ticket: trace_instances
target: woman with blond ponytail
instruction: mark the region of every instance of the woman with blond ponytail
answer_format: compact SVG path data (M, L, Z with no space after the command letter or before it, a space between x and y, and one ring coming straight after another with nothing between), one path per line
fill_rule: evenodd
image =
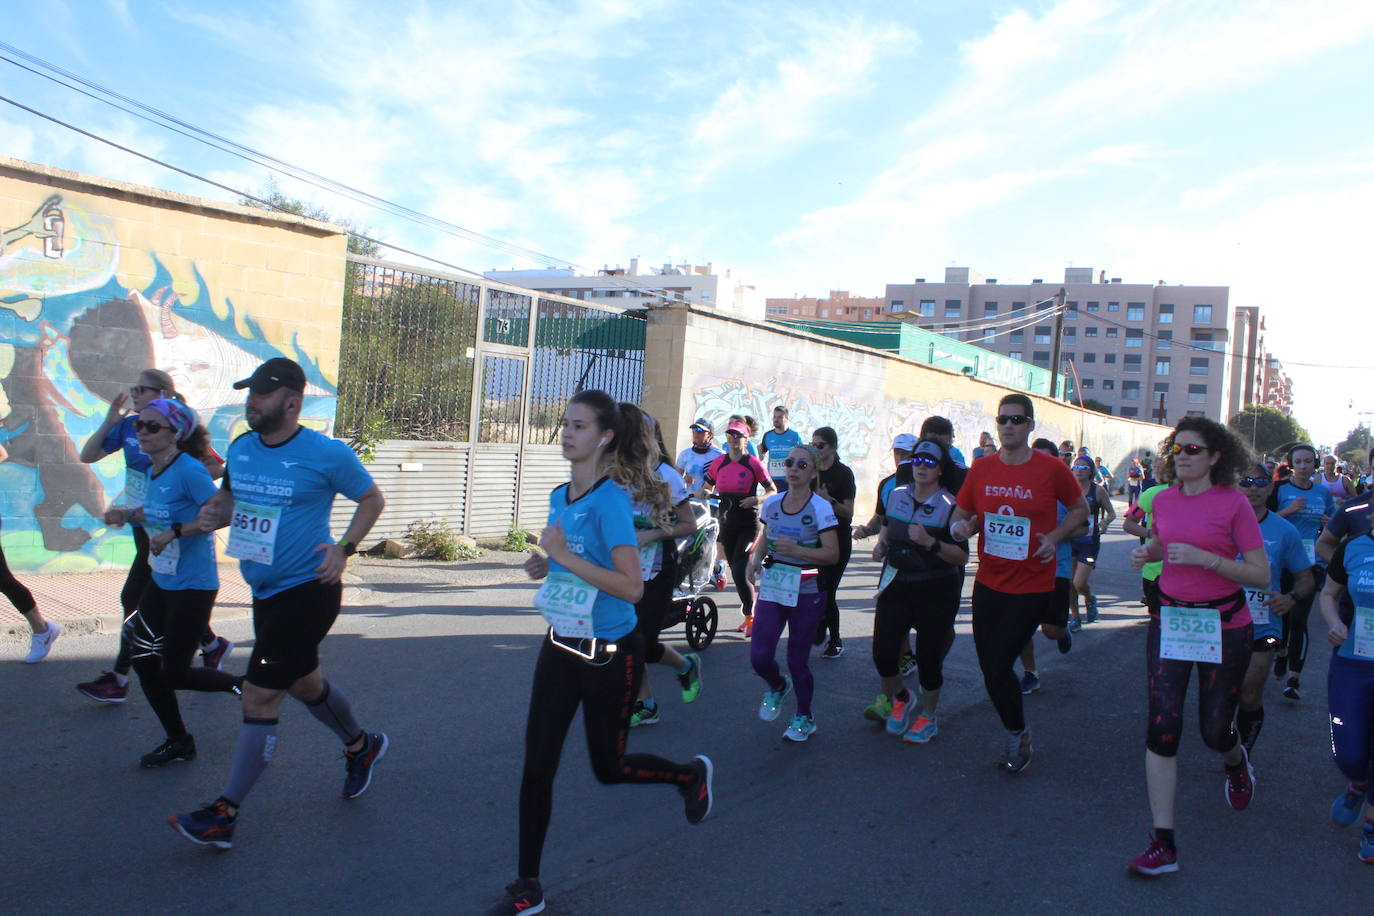
M633 503L639 502L666 520L669 508L667 486L658 478L643 414L634 405L618 404L603 391L583 391L571 399L562 418L561 447L571 466L571 480L551 492L548 521L539 542L546 555L532 554L525 567L531 578L545 580L533 602L550 626L536 660L526 731L525 752L519 804L519 871L490 914L531 914L543 911L545 903L539 878L543 847L552 808L552 790L565 736L579 705L582 709L588 750L595 776L603 783L660 783L675 786L683 798L688 823L699 823L712 809L712 763L704 754L682 764L651 755L625 753L630 716L644 668L645 639L637 624L634 605L644 593Z

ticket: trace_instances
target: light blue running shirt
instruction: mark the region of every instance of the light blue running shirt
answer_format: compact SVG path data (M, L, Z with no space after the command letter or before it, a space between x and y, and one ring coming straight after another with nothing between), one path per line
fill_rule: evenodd
M547 525L560 524L570 552L595 565L608 569L615 569L612 550L621 545L637 546L632 500L621 487L608 478L602 478L587 492L570 504L568 500L569 483L561 485L550 492ZM633 630L637 622L634 605L627 601L599 591L592 606L592 628L597 639L618 640ZM549 557L549 573L568 571Z
M173 523L186 524L195 520L201 506L219 491L203 463L185 452L179 452L164 469L151 475L143 508L147 533L152 537L170 529ZM175 538L160 555L149 555L154 582L164 590L218 590L219 584L212 532Z
M255 598L265 598L315 579L323 557L316 547L334 542L330 534L329 519L336 493L357 501L372 488L373 479L347 444L302 426L292 438L277 446L266 446L257 432L244 433L230 445L224 487L234 497L234 510L229 530L231 556L235 556L235 540L248 547L257 560L239 556L241 571Z
M1268 587L1270 591L1281 592L1281 575L1285 569L1294 574L1310 568L1312 564L1308 557L1298 531L1293 524L1273 511L1269 511L1260 525L1271 572L1271 579ZM1253 637L1258 639L1268 636L1280 637L1282 633L1282 618L1270 613L1268 624L1254 624ZM1247 601L1251 597L1247 589Z

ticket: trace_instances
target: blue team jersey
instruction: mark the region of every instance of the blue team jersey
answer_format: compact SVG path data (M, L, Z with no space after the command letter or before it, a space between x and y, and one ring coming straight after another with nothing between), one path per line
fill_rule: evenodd
M791 450L802 443L801 435L794 429L789 429L781 433L771 429L763 433L762 440L764 450L768 460L766 464L771 478L777 480L785 478L785 471L779 463L787 458Z
M1072 576L1073 561L1071 539L1065 539L1056 546L1056 578L1068 578ZM1062 523L1067 514L1068 510L1064 504L1057 502L1057 522Z
M336 493L357 501L372 488L373 480L352 450L344 443L302 426L292 438L276 446L265 445L257 432L246 433L230 444L224 486L234 497L234 511L229 531L229 554L241 560L241 572L256 598L265 598L314 579L322 557L316 547L333 542L328 522Z
M615 569L612 550L621 545L637 546L632 500L621 487L608 478L603 478L587 492L570 504L568 500L569 484L563 484L550 493L547 525L560 524L570 552L595 565L608 569ZM637 623L635 608L630 602L599 591L592 607L592 624L595 637L606 640L616 640L631 632ZM549 572L568 572L550 557Z
M132 509L143 505L148 483L148 474L152 461L139 447L134 424L137 414L127 415L107 433L101 443L102 450L107 456L122 449L125 462L125 485L122 497L118 502Z
M1281 575L1285 569L1295 575L1313 566L1298 531L1293 524L1271 510L1259 524L1271 572L1271 578L1268 589L1273 592L1281 592ZM1254 638L1258 639L1267 636L1280 637L1282 632L1282 619L1276 615L1270 614L1267 623L1254 623ZM1254 610L1253 597L1247 589L1247 599Z
M214 496L218 489L205 466L191 455L181 452L162 471L152 474L143 508L148 535L155 536L168 530L174 522L185 524L195 520L202 504ZM164 590L202 589L216 590L219 584L212 534L204 533L174 539L160 555L149 557L154 582Z
M1282 511L1299 498L1305 498L1305 504L1303 509L1285 517L1297 530L1309 557L1315 565L1325 566L1316 556L1313 547L1323 528L1322 516L1330 518L1336 516L1336 508L1333 496L1326 487L1315 484L1305 490L1296 486L1290 481L1285 481L1276 488L1274 509Z
M1333 581L1344 586L1350 597L1350 603L1339 608L1339 616L1348 629L1348 637L1335 652L1344 658L1362 662L1374 668L1374 537L1366 534L1342 542L1337 548L1330 563L1329 574Z
M147 471L151 466L151 460L139 447L134 425L138 415L132 414L125 417L108 432L102 441L102 450L108 455L118 450L123 450L126 467L138 471Z

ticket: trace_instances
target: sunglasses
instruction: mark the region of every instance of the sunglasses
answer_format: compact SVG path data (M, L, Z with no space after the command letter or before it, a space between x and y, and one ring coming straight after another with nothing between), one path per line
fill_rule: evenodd
M828 443L822 442L813 442L812 447L819 450L822 450L829 447Z
M1171 448L1171 454L1176 455L1182 453L1193 456L1197 455L1205 451L1209 451L1208 447L1204 445L1174 443Z
M1074 464L1074 470L1084 470L1095 471L1096 467L1090 464Z
M938 467L939 463L936 458L926 455L920 455L912 458L911 463L918 466L930 468Z
M172 426L154 421L144 421L140 419L134 421L135 430L139 432L146 432L150 434L155 434L165 430L171 430Z
M733 439L740 439L745 438L744 434L737 432L728 432L726 437Z
M1030 422L1031 418L1024 415L1011 415L999 414L996 418L997 425L1004 425L1009 424L1017 426L1023 425Z
M1269 486L1272 482L1272 478L1268 477L1241 477L1237 482L1240 487L1245 488L1260 488Z
M786 458L783 463L785 468L797 468L801 470L805 470L811 468L811 463L804 459L800 459Z
M134 385L129 388L131 395L137 396L144 392L160 392L163 390L154 386Z

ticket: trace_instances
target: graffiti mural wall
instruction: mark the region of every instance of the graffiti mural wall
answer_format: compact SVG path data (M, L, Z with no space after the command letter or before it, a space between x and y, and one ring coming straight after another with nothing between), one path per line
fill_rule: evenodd
M108 531L101 520L104 508L119 498L125 477L119 453L89 466L78 459L83 444L100 426L117 394L130 388L144 367L167 371L188 403L198 410L219 452L243 429L242 395L230 386L266 358L285 354L301 363L311 384L303 417L313 427L329 430L334 416L344 249L344 236L321 225L114 183L0 158L0 511L5 557L14 569L43 572L89 569L103 563L125 564L133 549L127 531Z
M840 458L854 469L860 490L856 514L866 518L878 480L891 471L890 443L899 432L917 433L926 417L939 415L950 419L956 431L956 443L968 456L983 430L992 431L998 401L1008 389L861 348L803 334L776 325L753 323L685 307L651 311L646 350L645 407L665 424L665 440L675 450L687 446L687 425L701 415L712 421L719 432L730 414L753 416L767 429L774 405L788 406L792 425L805 436L819 426L832 426L838 433ZM1037 436L1083 444L1117 469L1132 455L1153 449L1165 431L1154 425L1083 412L1037 397Z

